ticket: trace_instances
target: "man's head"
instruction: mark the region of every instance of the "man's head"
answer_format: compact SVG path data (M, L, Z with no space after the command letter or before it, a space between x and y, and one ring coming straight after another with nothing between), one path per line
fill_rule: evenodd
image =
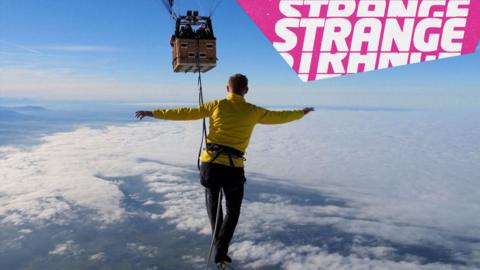
M230 93L232 93L243 96L248 92L248 79L245 75L241 74L235 74L231 76L230 77L228 81L227 90Z

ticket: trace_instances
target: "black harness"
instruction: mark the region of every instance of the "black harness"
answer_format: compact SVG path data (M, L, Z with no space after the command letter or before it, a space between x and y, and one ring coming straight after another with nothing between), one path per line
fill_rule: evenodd
M232 156L235 157L245 160L244 156L244 152L243 152L231 147L218 144L208 143L207 144L207 150L212 152L215 154L214 155L213 159L209 161L209 163L213 163L222 153L228 155L230 161L231 167L235 167Z

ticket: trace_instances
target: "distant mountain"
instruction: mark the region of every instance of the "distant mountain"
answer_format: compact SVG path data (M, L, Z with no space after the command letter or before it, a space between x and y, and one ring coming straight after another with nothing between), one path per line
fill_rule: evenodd
M3 108L0 108L0 120L20 120L29 118L29 116L28 116L12 110L8 110Z
M37 113L47 112L49 110L45 108L40 106L27 105L29 106L20 106L4 107L0 107L0 120L20 120L31 119Z
M44 107L31 105L26 105L28 106L21 106L9 107L8 109L12 110L17 111L29 112L48 111L48 109Z

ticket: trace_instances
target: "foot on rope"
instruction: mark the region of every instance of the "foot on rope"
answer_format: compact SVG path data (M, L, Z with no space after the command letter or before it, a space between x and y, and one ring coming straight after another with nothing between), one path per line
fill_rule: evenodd
M231 263L232 261L232 259L227 255L226 254L224 255L217 253L215 257L215 263L219 263L222 262L227 263Z
M222 261L222 262L217 263L217 269L220 270L235 270L229 263L229 262Z

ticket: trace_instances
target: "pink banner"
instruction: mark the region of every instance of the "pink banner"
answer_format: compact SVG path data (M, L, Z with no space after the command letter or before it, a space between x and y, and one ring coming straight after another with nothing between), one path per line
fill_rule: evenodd
M343 75L369 71L457 56L475 52L480 36L480 0L256 0L237 0L242 7L271 42L274 47L299 76L304 81L318 80Z

